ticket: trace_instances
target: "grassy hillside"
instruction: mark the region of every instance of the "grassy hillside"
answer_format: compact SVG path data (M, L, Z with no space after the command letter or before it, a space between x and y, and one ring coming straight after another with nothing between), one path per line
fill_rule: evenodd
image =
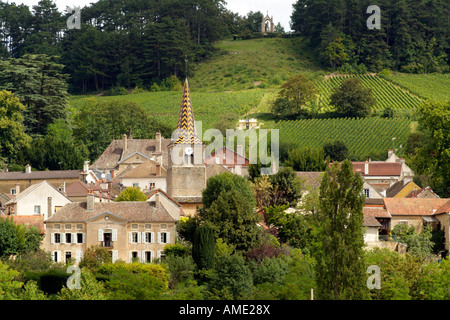
M385 155L387 149L392 147L392 138L396 136L395 147L399 155L403 154L408 135L414 123L406 118L382 119L375 117L364 119L320 119L281 121L270 114L270 105L275 98L280 85L295 74L302 73L314 81L319 90L317 101L321 107L322 112L330 111L329 98L333 88L339 85L347 76L329 75L317 65L315 54L307 50L303 38L272 38L245 40L228 40L217 43L218 52L209 59L193 67L194 75L189 79L192 101L196 119L203 122L203 131L213 127L222 115L233 115L240 118L254 117L259 120L262 128L278 128L281 142L287 143L300 147L307 146L322 147L324 143L338 138L346 143L353 158L362 160L368 155ZM372 88L377 104L374 109L378 111L388 108L395 110L406 110L410 113L424 100L432 99L442 101L448 99L449 75L408 75L394 74L390 76L358 75L364 86ZM120 96L90 97L97 99L124 99L136 102L150 112L152 116L163 120L175 128L181 100L181 91L136 93ZM75 110L82 104L86 96L75 96L70 98L70 104Z
M306 49L306 45L302 37L298 38L267 38L244 40L226 40L218 42L216 46L219 51L212 58L195 66L194 75L191 80L191 86L194 90L221 91L251 89L256 87L261 88L277 88L290 77L301 72L306 73L313 78L325 73L316 62L316 57Z

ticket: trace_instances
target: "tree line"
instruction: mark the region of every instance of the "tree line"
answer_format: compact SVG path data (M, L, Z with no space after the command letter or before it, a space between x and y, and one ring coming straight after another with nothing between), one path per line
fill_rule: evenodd
M367 70L377 72L385 68L406 72L420 73L439 72L448 72L449 53L450 47L448 29L449 6L445 0L435 0L417 1L413 0L395 1L381 0L376 3L381 10L380 21L380 29L368 29L367 22L371 14L366 13L367 8L374 3L367 0L347 0L337 1L315 0L298 0L293 6L293 11L291 17L291 28L296 32L310 38L312 48L320 49L322 61L334 69L342 67L347 71Z
M64 65L63 73L69 75L68 82L69 92L78 93L107 90L115 86L129 88L150 86L154 83L160 84L163 80L174 75L181 79L188 74L192 77L193 67L186 68L186 61L191 65L213 55L213 43L217 40L228 36L259 31L262 16L262 12L250 12L245 17L226 9L224 0L146 0L142 1L130 0L122 1L116 0L98 1L82 8L79 12L80 28L67 28L67 22L75 11L60 12L53 0L41 0L31 8L22 4L0 2L0 56L3 61L9 58L20 58L27 54L43 54L60 57L59 63Z

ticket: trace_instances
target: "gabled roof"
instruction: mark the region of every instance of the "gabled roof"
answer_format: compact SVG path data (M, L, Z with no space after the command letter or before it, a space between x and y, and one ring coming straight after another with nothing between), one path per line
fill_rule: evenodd
M151 191L147 196L148 200L149 199L155 195L157 193L163 194L165 196L178 206L181 208L182 207L178 201L177 201L167 193L161 189L159 188Z
M119 180L125 178L140 178L159 177L163 177L167 175L167 170L161 166L161 175L156 175L155 167L158 163L157 161L149 159L133 168L126 168L112 179L115 180Z
M150 160L150 157L146 156L148 155L145 155L138 151L136 151L132 153L126 153L128 154L124 157L123 155L121 160L117 162L119 164L126 161L126 160L135 155L136 155L136 154L141 156L145 158L146 159Z
M405 182L404 180L400 180L391 185L386 191L386 197L393 197L400 193L403 189L410 185L414 185L416 184L412 181L410 181L406 183Z
M37 180L60 179L76 179L80 177L81 170L51 170L49 171L32 171L28 173L22 172L0 172L0 180Z
M427 216L431 216L449 200L440 198L439 199L429 198L383 198L385 208L392 216L397 215Z
M368 216L364 216L363 219L363 226L368 227L380 227L382 226L380 222L374 217Z
M219 164L223 165L227 167L233 167L236 165L247 166L250 164L249 159L245 157L245 155L238 154L237 152L225 146L220 149L216 150L206 157L205 162L207 165L216 163L216 156L220 157L219 158Z
M174 144L202 145L203 144L202 140L197 137L195 126L195 122L193 109L191 101L188 80L186 79L184 83L183 92L179 115L176 130L176 135L178 138L171 143Z
M120 161L138 152L149 159L154 156L156 152L156 147L157 139L137 139L127 138L127 149L124 153L124 143L123 139L112 140L110 144L95 162L89 167L94 170L99 169L115 169ZM171 141L170 139L166 139L161 136L161 151L163 154L163 164L166 168L168 164L168 152L167 147Z
M436 210L435 214L450 213L450 200L448 200L448 201Z
M439 196L428 186L426 187L418 190L414 190L409 193L406 197L409 198L419 198L425 191L429 191L435 198L439 198Z
M86 206L86 202L80 203L69 203L63 207L45 221L46 222L72 222L87 221L108 212L129 222L174 222L176 221L167 211L163 206L156 207L153 203L145 201L125 201L123 202L94 202L94 206L93 210L87 210Z
M37 183L33 184L27 188L23 191L16 195L16 197L8 201L5 205L10 205L22 199L45 184L51 187L52 188L63 197L65 197L67 200L72 201L69 199L56 188L45 180L44 181Z

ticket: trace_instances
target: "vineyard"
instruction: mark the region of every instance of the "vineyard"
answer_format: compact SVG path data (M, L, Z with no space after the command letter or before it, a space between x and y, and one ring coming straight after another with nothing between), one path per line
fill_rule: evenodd
M410 91L414 94L428 100L432 100L440 102L444 102L450 100L450 74L394 74L390 75L384 75L382 77L395 84Z
M378 111L386 108L390 108L394 110L407 109L414 109L422 102L421 99L401 88L378 76L372 75L360 75L356 76L347 75L343 76L337 76L328 78L321 81L316 81L315 83L319 90L319 96L320 104L323 108L322 111L327 111L331 110L331 106L329 106L330 101L330 97L334 88L339 86L343 80L352 77L356 77L360 79L363 86L372 89L373 94L376 99L376 103L374 110Z
M363 160L369 156L380 155L384 156L390 148L397 149L396 154L402 156L410 130L410 121L404 118L398 118L390 119L374 117L357 119L353 118L327 119L288 120L275 123L269 127L279 130L280 142L295 144L297 148L306 147L322 148L325 143L337 140L343 141L348 148L352 159L359 160Z

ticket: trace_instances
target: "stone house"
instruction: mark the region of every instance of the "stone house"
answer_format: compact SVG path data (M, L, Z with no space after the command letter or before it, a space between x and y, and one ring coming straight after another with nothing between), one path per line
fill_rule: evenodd
M16 194L5 204L5 214L15 216L41 216L44 220L48 218L68 203L72 201L64 195L47 181L42 181L42 182L34 184L27 188L23 191Z
M395 225L402 223L415 227L418 232L422 231L423 226L429 224L435 228L439 222L435 215L436 211L449 201L449 199L444 199L440 198L436 199L432 198L383 198L384 207L391 217L391 229L395 227Z
M243 146L238 144L236 151L226 147L222 147L221 149L213 151L210 155L206 155L205 162L207 167L214 164L222 166L229 171L238 175L244 176L248 176L248 167L250 163L248 158L244 154Z
M41 171L32 171L31 166L27 165L24 172L0 172L0 193L15 194L20 192L20 190L24 190L30 186L41 182L45 180L59 190L63 190L65 185L84 179L86 175L83 172L83 170L63 170Z
M120 260L130 263L136 259L142 262L152 262L163 257L164 245L169 244L174 244L176 235L176 225L180 217L180 212L176 210L167 210L157 194L154 201L126 202L95 202L92 193L84 203L80 202L68 204L51 217L45 221L46 229L46 235L44 239L45 250L52 253L52 258L58 262L66 262L72 259L77 263L81 260L85 251L92 246L99 246L109 249L113 262Z
M390 198L394 197L399 198L403 198L407 197L410 193L421 189L418 185L411 180L406 180L402 179L402 180L396 182L389 187L385 192L385 196Z

